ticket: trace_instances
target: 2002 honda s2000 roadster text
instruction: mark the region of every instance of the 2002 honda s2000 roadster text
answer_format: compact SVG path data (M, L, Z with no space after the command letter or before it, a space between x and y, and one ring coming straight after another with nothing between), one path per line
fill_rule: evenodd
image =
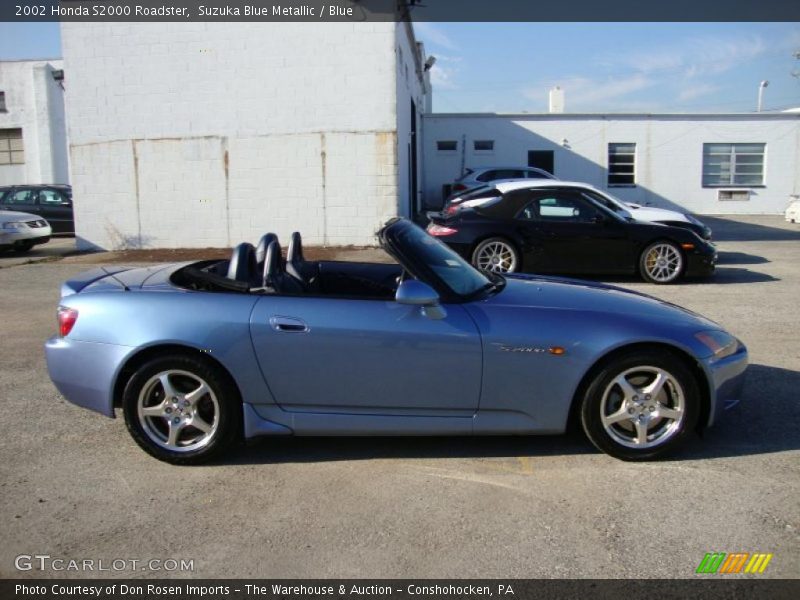
M654 298L607 285L556 278L479 272L445 245L404 219L393 219L378 234L381 245L399 264L381 264L304 260L299 235L294 233L284 260L275 234L264 235L257 248L245 243L236 247L230 260L138 268L101 268L65 282L58 312L60 333L45 344L50 377L69 401L112 417L120 406L130 434L150 455L174 463L197 463L219 455L240 439L263 435L405 435L554 434L564 431L571 417L580 421L590 441L609 454L627 460L652 459L674 449L695 429L711 425L723 409L739 401L748 356L744 345L714 322Z

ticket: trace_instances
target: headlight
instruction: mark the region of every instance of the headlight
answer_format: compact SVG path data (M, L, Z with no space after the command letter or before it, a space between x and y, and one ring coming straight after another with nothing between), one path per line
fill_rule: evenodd
M20 229L26 227L26 226L25 222L7 222L3 224L3 229Z
M697 339L712 351L713 355L717 358L723 358L736 353L739 347L739 343L737 339L726 332L719 330L712 330L708 331L704 331L694 334Z

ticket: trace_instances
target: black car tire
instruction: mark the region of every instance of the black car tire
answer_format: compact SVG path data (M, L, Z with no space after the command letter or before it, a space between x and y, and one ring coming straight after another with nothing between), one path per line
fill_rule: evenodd
M684 362L669 351L654 348L650 350L637 350L618 355L602 367L592 379L581 401L580 412L581 423L588 438L597 448L614 457L629 461L642 461L660 458L672 452L682 444L695 428L700 414L701 396L697 381ZM646 393L647 388L654 383L659 375L664 376L663 385L655 395ZM623 379L629 384L631 393L625 393ZM644 426L643 439L640 430Z
M646 282L657 284L671 284L678 280L686 270L686 259L680 247L676 244L668 240L658 240L648 245L641 254L639 260L639 273ZM663 265L658 261L663 261Z
M34 246L33 242L26 241L24 242L19 242L13 246L13 251L17 253L24 253L30 251Z
M242 403L237 389L228 375L210 361L188 355L175 355L155 358L141 365L128 380L123 393L122 404L127 429L137 444L154 457L169 463L181 465L202 464L219 456L236 444L242 438ZM144 407L155 410L165 404L164 415L152 416L142 415L140 411L140 398ZM200 389L198 383L204 384L209 391L193 398L196 404L186 407L181 405L190 401L192 391ZM175 444L170 444L173 417L181 421ZM196 420L211 431L203 431L191 424ZM175 392L169 397L178 401L170 405L167 391ZM162 378L166 372L169 388L165 387ZM199 440L192 444L186 443L195 438Z
M507 239L502 237L491 237L480 242L475 248L472 254L471 261L472 265L479 269L492 271L502 273L508 272L513 273L521 270L522 267L520 255L515 245ZM493 247L503 256L498 256L498 261L496 269L490 266L480 264L482 261L482 255L492 250ZM509 268L503 266L504 260L511 264Z

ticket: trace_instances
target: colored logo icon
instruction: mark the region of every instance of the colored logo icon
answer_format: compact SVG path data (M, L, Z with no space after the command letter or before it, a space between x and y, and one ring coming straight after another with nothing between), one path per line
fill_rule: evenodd
M774 555L770 553L748 553L744 552L727 554L723 552L716 552L714 553L706 553L696 570L697 574L720 574L763 573Z

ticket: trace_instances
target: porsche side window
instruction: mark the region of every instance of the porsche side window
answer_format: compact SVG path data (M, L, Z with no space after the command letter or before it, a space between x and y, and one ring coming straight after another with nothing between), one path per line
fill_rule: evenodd
M596 211L591 207L575 198L560 196L554 196L534 199L519 213L518 218L527 220L587 222L596 215Z

